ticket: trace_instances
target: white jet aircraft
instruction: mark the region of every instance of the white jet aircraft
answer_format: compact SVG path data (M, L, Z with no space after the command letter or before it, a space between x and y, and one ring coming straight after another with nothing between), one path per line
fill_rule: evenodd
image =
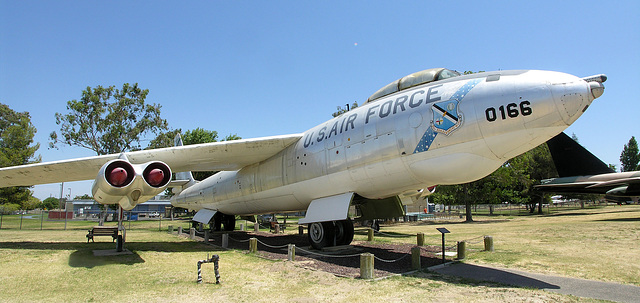
M306 215L298 224L308 224L309 242L316 248L351 243L354 232L352 220L348 215L350 204L355 206L361 220L403 216L403 206L431 193L435 185L468 183L488 175L508 160L545 142L572 124L604 90L605 75L582 78L559 72L531 70L498 71L464 75L441 67L414 73L393 82L374 93L363 105L299 134L183 146L178 138L175 147L27 165L0 169L0 186L7 187L95 179L92 191L96 201L105 204L118 204L126 211L160 193L169 186L175 187L172 205L198 211L193 220L209 224L214 229L234 230L235 215L248 216L259 214L306 211ZM190 171L221 171L200 182L193 180ZM177 180L171 181L172 170L177 172Z

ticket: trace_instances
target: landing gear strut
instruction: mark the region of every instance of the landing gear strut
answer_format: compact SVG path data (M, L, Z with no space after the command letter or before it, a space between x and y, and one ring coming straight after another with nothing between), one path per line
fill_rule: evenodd
M117 237L116 244L116 251L121 253L124 249L124 244L126 237L126 231L123 223L124 211L123 209L119 204L117 213L118 219L118 229L119 233Z
M235 228L235 216L233 215L226 215L219 212L217 212L211 219L209 222L210 230L213 231L233 231Z
M352 242L354 234L354 229L353 222L349 219L346 220L310 223L308 227L308 236L310 244L316 249L321 249L325 247L344 245L348 245Z

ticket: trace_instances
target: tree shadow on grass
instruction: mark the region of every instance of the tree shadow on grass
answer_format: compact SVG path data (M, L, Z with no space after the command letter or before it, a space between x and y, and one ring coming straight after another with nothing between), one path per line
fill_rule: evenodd
M217 247L195 242L137 242L133 241L125 243L125 248L131 252L131 254L127 254L108 256L94 256L94 250L116 250L116 244L111 242L97 242L93 243L79 242L38 242L25 241L21 242L0 242L0 248L6 249L25 250L64 250L73 251L69 257L69 266L90 268L113 264L120 264L131 265L145 262L137 252L144 251L171 252L202 252L221 251L224 249Z

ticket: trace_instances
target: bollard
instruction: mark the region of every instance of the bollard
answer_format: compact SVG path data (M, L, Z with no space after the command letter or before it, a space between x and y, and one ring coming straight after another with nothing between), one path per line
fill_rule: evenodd
M374 277L374 255L370 253L364 253L360 254L360 277L363 279L373 279Z
M295 261L295 244L288 244L288 261Z
M416 270L421 268L421 248L417 246L411 249L412 259L412 269Z
M417 246L424 246L424 233L418 233L417 236Z
M257 238L250 238L249 241L249 253L257 253Z
M369 228L368 231L368 240L366 240L370 242L373 241L374 237L374 230L371 228Z
M179 235L181 235L183 230L183 227L182 226L178 226L177 233Z
M222 235L222 247L224 248L228 248L228 243L229 235L230 234L226 233Z
M259 232L259 224L260 223L256 222L254 224L254 230L255 232Z
M174 226L170 225L168 227L168 233L171 233L169 234L173 233L173 227Z
M487 251L493 252L494 250L493 237L491 236L485 236L484 239L484 250Z
M210 241L210 230L205 230L204 233L204 243L208 244Z
M304 227L301 225L299 225L298 229L300 237L301 236L305 235L304 234Z
M457 242L457 260L462 260L466 258L466 242L464 241L459 241L461 242Z
M191 239L195 239L195 233L196 229L194 228L190 228L189 233L189 238Z
M245 230L244 227L244 223L240 223L240 231L244 231Z

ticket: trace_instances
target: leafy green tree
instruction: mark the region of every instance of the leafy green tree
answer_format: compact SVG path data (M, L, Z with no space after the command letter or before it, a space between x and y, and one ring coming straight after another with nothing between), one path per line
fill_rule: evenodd
M156 137L157 138L152 139L146 149L151 149L164 148L174 146L174 140L177 135L178 134L182 133L181 129L174 129L176 130L172 130L164 132L159 133Z
M48 197L42 201L41 207L45 209L50 210L58 208L60 203L59 204L59 199L54 197Z
M338 106L337 109L337 111L332 114L333 117L337 117L344 113L345 113L358 107L358 103L356 102L354 102L350 107L348 103L344 108L342 106Z
M61 126L61 139L55 131L50 134L50 147L54 148L59 143L84 147L92 150L99 155L111 154L140 149L140 142L143 136L149 133L158 133L168 128L166 120L160 117L161 105L144 103L150 90L139 88L137 83L133 85L125 83L120 90L112 86L106 87L98 86L94 88L88 87L82 92L81 100L72 100L67 102L67 114L55 113L56 123Z
M202 128L198 128L186 131L182 136L184 146L185 145L199 144L204 143L217 142L218 136L217 131L206 130ZM197 171L192 173L196 180L203 180L212 175L216 173L215 171ZM221 141L231 140L235 140L242 139L238 136L234 134L226 137Z
M88 194L85 194L80 196L76 196L75 195L74 200L90 200L94 198Z
M637 142L634 136L632 136L628 143L624 145L623 151L620 156L621 168L622 172L638 170L638 166L640 162L640 154Z
M29 112L16 112L4 104L0 103L0 167L14 166L40 162L40 156L35 156L35 152L39 149L39 144L33 144L33 137L37 131L35 127L31 122ZM16 204L25 209L30 206L32 192L26 187L12 187L8 188L0 188L0 204Z

